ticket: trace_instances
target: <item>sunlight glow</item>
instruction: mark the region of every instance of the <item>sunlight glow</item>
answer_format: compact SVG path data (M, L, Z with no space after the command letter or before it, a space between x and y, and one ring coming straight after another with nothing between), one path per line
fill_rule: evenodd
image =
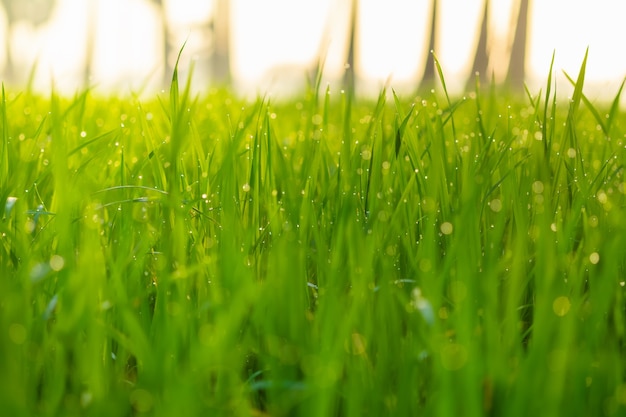
M92 81L103 88L127 86L139 88L147 83L158 84L163 60L161 16L157 7L144 0L58 0L55 16L41 28L33 28L26 24L16 25L12 47L21 54L15 59L21 67L29 67L27 63L38 62L37 85L46 86L52 78L60 87L75 88L81 87L88 25L96 25L95 31ZM270 88L280 83L302 82L307 70L313 70L319 53L326 56L325 75L330 79L341 77L345 62L350 0L264 0L231 0L231 60L235 82L247 88ZM586 48L590 48L586 84L605 86L618 84L626 72L626 55L616 52L616 40L626 39L626 27L622 21L626 11L626 3L619 0L554 0L547 2L531 1L527 65L528 85L539 86L545 80L553 51L556 51L555 69L558 74L563 70L576 75ZM360 0L356 62L358 72L362 80L377 87L391 77L391 84L414 85L422 74L427 50L430 3L407 0ZM482 0L440 0L438 43L435 52L452 88L462 88L468 75L477 40L483 4ZM165 1L169 22L175 30L175 42L191 41L186 60L207 54L206 39L193 28L210 21L214 1L198 0ZM498 80L506 74L516 0L493 1L490 16L492 70ZM95 7L96 21L88 19L90 7Z

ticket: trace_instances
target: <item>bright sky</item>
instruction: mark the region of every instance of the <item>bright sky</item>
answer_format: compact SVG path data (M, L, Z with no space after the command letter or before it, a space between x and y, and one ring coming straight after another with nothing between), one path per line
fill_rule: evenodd
M82 84L81 72L88 24L96 26L93 81L103 88L130 86L134 90L161 80L160 66L162 61L160 16L154 5L144 0L57 0L58 4L54 17L45 27L35 30L24 23L16 28L13 49L21 52L20 63L39 62L37 84L45 88L53 77L59 88L73 90ZM327 53L326 74L331 78L341 73L344 62L349 0L231 0L233 67L235 79L242 88L256 90L278 88L286 80L303 81L302 67L312 63L320 48ZM560 73L563 69L575 77L588 45L590 49L586 84L604 87L612 93L626 73L626 55L619 48L619 42L626 38L626 3L622 0L531 0L531 22L528 52L529 84L539 89L546 77L552 54L556 50L555 68ZM375 92L391 76L391 86L412 86L422 72L426 53L430 0L361 0L357 62L358 70ZM465 84L477 39L483 0L440 0L440 37L436 52L450 86L457 89ZM210 19L212 0L170 0L167 4L168 15L181 43L189 38L183 61L202 56L202 36L196 27ZM496 56L505 56L510 40L509 28L514 26L511 17L516 0L492 1L491 22L492 38L491 49ZM505 64L494 67L497 76L503 76L506 70ZM89 7L93 7L95 20L89 21Z

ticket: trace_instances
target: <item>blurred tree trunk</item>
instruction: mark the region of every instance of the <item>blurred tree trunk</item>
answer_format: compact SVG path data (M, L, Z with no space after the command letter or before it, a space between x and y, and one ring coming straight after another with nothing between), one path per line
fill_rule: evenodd
M523 89L524 85L525 77L526 53L529 0L520 0L517 18L517 22L513 41L511 49L510 58L506 81L509 88L519 91Z
M476 78L478 77L479 84L482 86L486 85L488 81L488 72L489 58L488 41L489 19L489 6L490 0L485 0L480 33L476 49L472 66L472 69L466 84L466 90L471 91L475 88Z
M88 89L93 70L94 48L97 20L97 5L96 0L88 0L87 32L85 42L85 55L83 73L83 87Z
M169 86L171 82L173 73L173 66L171 62L172 49L171 46L171 32L170 28L165 11L162 8L161 15L161 23L163 32L162 41L163 62L164 68L163 78L164 86Z
M173 68L170 62L171 48L170 42L171 32L163 0L152 0L153 4L158 8L161 17L162 39L163 65L163 86L170 86L172 74L173 72Z
M7 24L5 34L5 64L4 75L7 81L12 82L16 81L17 75L12 48L12 38L14 25L20 21L25 21L37 27L48 21L52 14L56 1L54 0L1 0L7 17Z
M222 85L229 85L231 81L230 52L230 0L215 0L214 6L213 25L213 50L211 60L211 65L212 77L215 82Z
M438 0L433 0L432 3L429 40L427 52L426 63L420 83L420 88L431 88L435 80L435 64L433 52L435 51L437 40L437 22Z
M5 32L5 60L4 77L7 82L11 83L15 81L15 70L13 61L12 50L12 36L13 22L9 19L7 19L7 24Z
M348 46L345 69L343 77L343 86L344 90L353 95L355 91L355 48L358 12L358 0L351 0L350 18L348 40Z

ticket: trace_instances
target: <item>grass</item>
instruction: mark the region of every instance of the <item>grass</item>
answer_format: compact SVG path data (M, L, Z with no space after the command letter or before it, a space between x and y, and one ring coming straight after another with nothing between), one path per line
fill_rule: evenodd
M275 103L264 97L248 103L222 90L195 97L174 75L170 95L143 102L136 98L97 97L87 91L72 98L2 91L0 169L0 234L0 406L3 416L209 415L214 416L435 416L622 415L626 414L625 263L626 231L624 166L626 138L618 92L612 104L593 104L583 93L586 57L573 84L572 100L559 101L551 68L545 90L521 99L481 88L464 98L449 97L445 89L411 99L384 90L376 103L317 87L295 100Z

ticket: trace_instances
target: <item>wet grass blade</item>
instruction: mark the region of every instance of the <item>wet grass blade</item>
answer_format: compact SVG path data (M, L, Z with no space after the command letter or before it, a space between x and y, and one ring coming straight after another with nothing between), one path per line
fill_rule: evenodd
M260 97L252 103L224 90L194 97L188 85L179 84L177 64L168 97L148 100L94 97L86 92L67 98L52 92L48 98L2 93L2 179L0 220L0 410L11 415L339 415L509 415L576 414L620 414L625 310L623 249L626 245L624 185L620 88L606 113L603 132L596 132L600 107L592 111L583 91L586 59L575 82L572 103L557 98L551 64L547 87L536 97L510 97L493 84L489 96L478 90L464 99L453 96L441 74L443 94L411 101L392 90L393 103L383 90L376 101L341 92L336 99L328 85L323 101L311 94L284 101Z

